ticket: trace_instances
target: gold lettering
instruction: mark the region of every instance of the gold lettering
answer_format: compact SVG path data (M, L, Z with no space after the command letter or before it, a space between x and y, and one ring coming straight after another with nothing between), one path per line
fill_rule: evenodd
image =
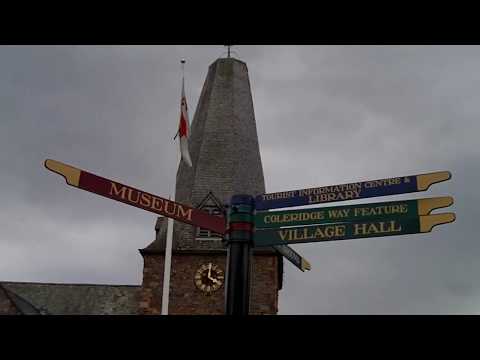
M154 209L159 211L163 211L162 208L163 203L162 199L158 198L154 196L153 195L152 207L151 205L152 209Z
M177 204L177 216L182 218L186 218L187 220L191 221L192 213L192 209L188 209L185 211L183 207L181 205Z
M329 217L334 219L335 218L338 216L338 211L333 209L328 211Z
M367 224L353 224L354 226L354 233L355 237L356 235L365 234L366 230L366 228Z
M302 233L299 234L299 229L296 229L293 231L294 233L293 239L292 237L291 240L303 240L304 238L303 234L304 236L305 234L305 230L306 230L308 229L303 229L304 231L302 236Z
M311 230L311 228L304 228L304 238L307 239L313 239L315 238L314 234L310 233L309 234L309 230Z
M322 233L322 229L321 227L317 227L316 229L315 227L315 233L313 234L314 238L323 238L324 236L323 231Z
M395 220L391 220L386 227L383 232L399 232L402 230L401 225L397 224ZM382 225L382 231L385 224L385 223L381 223ZM395 226L397 225L397 227Z
M333 237L335 233L335 227L333 226L327 226L325 229L325 236L329 238Z
M164 203L165 203L164 210L167 214L171 216L175 214L175 203L171 202L167 200L165 200ZM173 207L171 212L170 210L169 212L169 206L171 203Z
M369 224L367 230L367 234L372 233L380 233L382 228L382 222L380 222L380 227L378 227L373 223Z
M127 188L124 186L122 186L120 190L119 190L114 182L111 182L110 196L111 195L120 196L123 200L125 197L125 192Z
M388 178L390 179L386 179L371 181L365 182L364 186L366 187L364 188L379 187L386 186L397 185L401 183L401 178Z
M400 224L397 224L395 220L392 220L388 222L383 222L383 221L375 223L361 224L354 224L354 235L360 235L379 234L395 232L401 232L402 228Z
M129 201L134 203L138 203L140 196L140 192L138 191L136 191L130 188L128 188L128 199ZM135 191L137 195L136 199L132 199L132 193Z
M151 207L151 204L152 200L150 195L145 193L142 193L140 203L142 206Z
M328 196L328 201L334 201L336 199L336 195L332 193L329 193Z
M290 234L291 230L281 230L278 232L280 237L282 241L286 241L290 240L291 236L289 236L288 240L287 239L287 235L291 235Z

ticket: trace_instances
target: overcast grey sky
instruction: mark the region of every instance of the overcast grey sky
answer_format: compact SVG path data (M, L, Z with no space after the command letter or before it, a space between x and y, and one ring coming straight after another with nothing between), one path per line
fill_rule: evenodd
M437 227L429 234L294 245L295 249L312 264L311 272L302 273L285 261L284 289L280 291L279 314L439 314L480 313L480 244L477 230L480 196L476 186L480 173L479 151L480 117L480 46L237 46L235 56L248 64L267 191L272 192L444 170L452 171L452 180L432 186L428 192L390 197L391 200L452 195L456 204L437 212L454 211L458 217L454 223ZM16 281L141 284L143 262L138 250L153 241L155 215L67 186L62 178L43 168L45 158L52 158L165 197L173 189L178 158L178 145L171 140L178 124L181 77L179 59L186 58L186 93L192 118L209 65L225 51L222 46L0 46L0 280Z

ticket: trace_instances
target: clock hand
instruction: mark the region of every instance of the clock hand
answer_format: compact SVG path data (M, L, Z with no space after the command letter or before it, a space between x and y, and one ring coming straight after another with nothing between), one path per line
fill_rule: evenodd
M212 264L210 262L209 265L209 269L207 277L208 279L212 280L211 277L211 268Z

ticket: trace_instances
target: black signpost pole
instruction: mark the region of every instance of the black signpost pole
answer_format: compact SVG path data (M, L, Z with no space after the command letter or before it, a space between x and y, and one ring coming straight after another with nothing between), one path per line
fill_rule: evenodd
M246 195L234 195L231 200L228 218L228 226L226 239L228 248L225 293L225 311L226 315L239 315L243 316L248 315L249 309L250 281L250 261L253 238L252 234L253 228L253 218L254 202L253 197Z

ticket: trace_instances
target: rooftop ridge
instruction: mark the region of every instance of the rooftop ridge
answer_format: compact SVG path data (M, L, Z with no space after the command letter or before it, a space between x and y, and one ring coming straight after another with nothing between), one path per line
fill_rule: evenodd
M16 309L22 314L28 314L25 310L21 303L23 302L25 304L36 314L40 314L41 313L40 309L39 309L28 300L24 297L16 293L10 289L4 286L0 283L0 287L4 292L9 300L13 303Z
M209 66L209 68L215 64L216 63L220 61L235 61L244 64L245 66L247 65L246 62L243 61L232 57L228 58L229 57L222 57L215 59Z

